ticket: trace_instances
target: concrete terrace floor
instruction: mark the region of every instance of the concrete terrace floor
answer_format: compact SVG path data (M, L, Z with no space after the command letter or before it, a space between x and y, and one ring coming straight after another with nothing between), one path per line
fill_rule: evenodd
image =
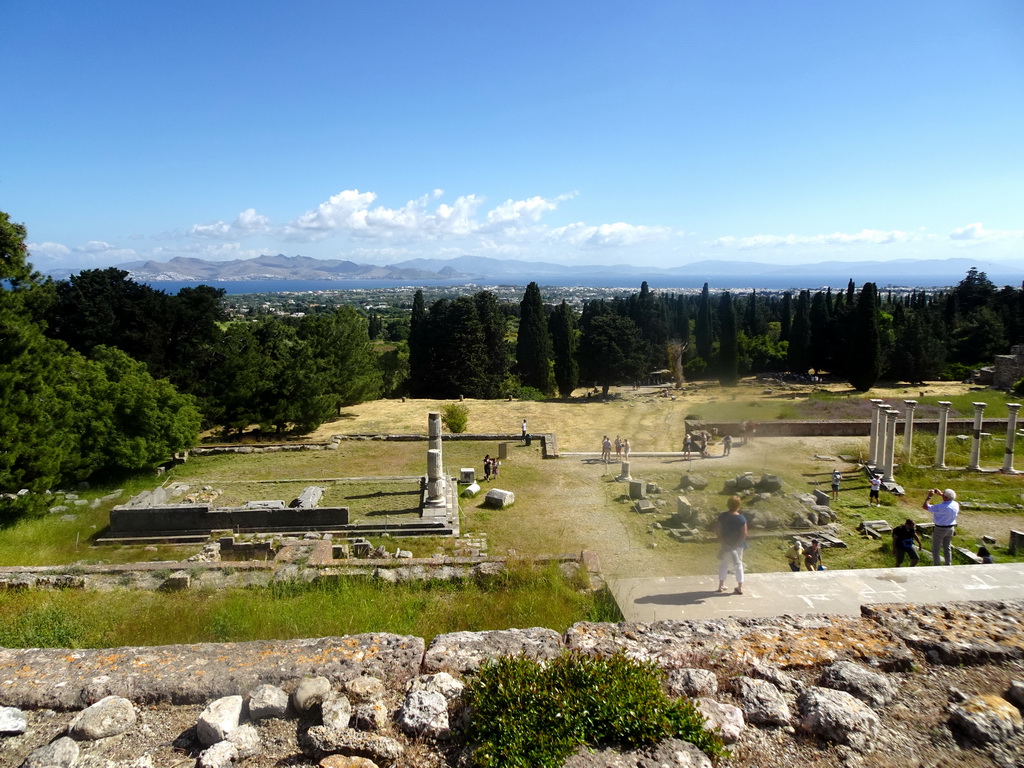
M946 602L1018 599L1024 597L1024 563L941 567L925 566L897 568L761 573L747 574L743 595L734 595L735 579L731 574L726 582L727 592L717 593L717 572L701 576L662 577L611 580L609 586L626 621L637 622L723 618L727 617L752 618L806 614L860 616L860 605L882 603L939 604Z

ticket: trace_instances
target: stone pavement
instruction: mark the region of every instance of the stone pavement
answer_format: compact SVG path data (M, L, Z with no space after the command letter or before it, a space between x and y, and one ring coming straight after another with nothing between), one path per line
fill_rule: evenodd
M610 580L609 585L625 620L631 622L692 619L751 618L806 614L861 616L861 605L883 603L936 604L958 601L993 601L1024 598L1024 563L1005 564L847 570L808 572L751 573L746 576L743 595L733 595L734 580L730 574L726 593L717 593L717 575L624 579ZM717 563L708 563L710 571Z

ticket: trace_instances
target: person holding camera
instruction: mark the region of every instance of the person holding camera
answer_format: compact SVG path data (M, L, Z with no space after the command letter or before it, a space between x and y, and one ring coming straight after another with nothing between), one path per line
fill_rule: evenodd
M940 555L946 566L951 565L951 546L959 511L959 507L954 490L948 489L941 491L932 488L928 493L922 507L926 511L931 514L934 525L932 533L932 556L934 565L940 565ZM942 501L935 504L930 504L932 497L937 495L942 495Z

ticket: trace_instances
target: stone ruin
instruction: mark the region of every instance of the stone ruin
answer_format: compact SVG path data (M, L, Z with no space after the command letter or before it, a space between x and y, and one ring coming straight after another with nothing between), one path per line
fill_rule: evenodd
M416 520L388 520L384 522L352 523L349 506L319 506L325 489L319 486L310 486L288 504L283 500L250 501L235 507L214 506L218 493L208 486L180 501L175 500L175 486L163 486L152 492L145 492L111 509L109 531L97 540L102 543L149 542L191 543L207 540L214 531L230 531L236 533L298 535L313 532L347 535L428 535L449 536L458 534L456 486L444 472L440 413L432 412L428 416L427 473L420 478L420 514ZM385 478L380 480L403 481L413 478Z

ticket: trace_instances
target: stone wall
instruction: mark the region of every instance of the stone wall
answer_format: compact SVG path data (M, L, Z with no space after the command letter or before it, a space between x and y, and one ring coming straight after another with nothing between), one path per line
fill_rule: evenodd
M807 436L870 436L870 420L824 420L790 421L756 421L756 437ZM729 433L735 439L742 438L745 431L744 422L716 422L702 421L696 422L686 421L686 430L717 430L718 437ZM948 422L948 435L971 434L973 430L973 419L951 418ZM914 417L914 432L938 433L938 419L922 419ZM1007 418L983 419L982 431L998 433L1007 431ZM903 434L905 422L901 416L896 425L896 434Z
M192 531L209 532L215 530L247 530L251 529L272 530L311 530L344 526L349 523L349 507L286 508L282 509L258 508L212 508L207 504L195 504L181 503L143 507L124 505L115 506L110 512L110 536L146 533L167 533Z

